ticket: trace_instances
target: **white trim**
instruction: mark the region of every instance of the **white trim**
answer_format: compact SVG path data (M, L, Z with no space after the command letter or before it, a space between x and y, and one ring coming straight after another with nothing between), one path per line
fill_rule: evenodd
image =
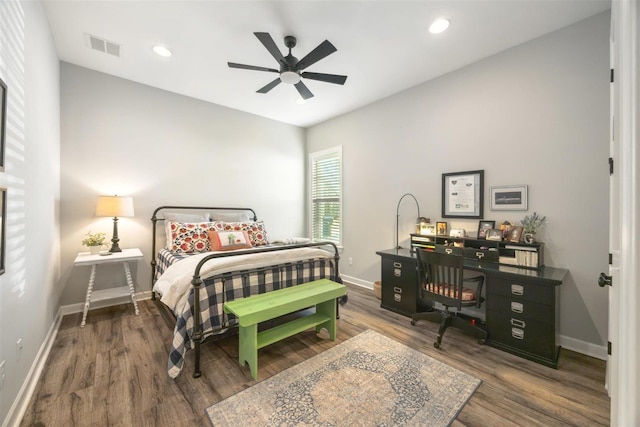
M108 300L93 301L92 300L90 310L108 307L122 304L131 303L131 299L129 295L120 297L108 299ZM84 301L83 303L79 303L62 306L60 308L61 315L66 315L78 313L82 313L84 308ZM136 297L138 301L147 299L151 299L151 291L136 292Z
M39 380L56 338L63 315L59 310L34 360L22 386L19 391L2 425L4 427L10 426L15 427L19 426L27 409Z
M309 237L314 238L313 231L313 205L312 201L313 187L313 162L320 158L337 156L340 162L340 210L339 214L340 218L340 231L339 242L334 242L338 247L342 247L342 241L344 233L343 198L343 151L342 146L336 146L331 148L309 153L308 155L307 174L307 199L308 221L307 228Z
M640 359L637 354L640 343L640 314L638 310L640 303L640 266L637 261L640 257L640 212L638 205L640 198L640 186L638 180L640 169L640 123L638 117L640 113L640 45L638 41L640 34L640 6L637 1L613 0L612 5L612 30L614 45L613 59L615 66L614 134L619 146L620 159L615 165L614 173L619 174L620 190L620 253L619 278L614 283L610 297L614 299L613 304L618 309L608 313L614 326L608 339L612 343L611 368L609 390L611 397L610 425L640 425L640 419L640 374Z
M374 289L373 284L372 282L367 281L350 276L345 275L341 274L340 276L343 280L344 282L367 289L372 290Z
M606 346L598 345L566 336L559 335L558 338L558 343L562 348L602 360L607 360L607 350Z

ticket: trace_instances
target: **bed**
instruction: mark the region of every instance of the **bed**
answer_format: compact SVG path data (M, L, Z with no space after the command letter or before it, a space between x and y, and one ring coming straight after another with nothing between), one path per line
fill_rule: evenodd
M194 377L200 377L200 347L203 341L211 337L223 336L237 327L237 320L222 309L224 302L324 278L340 282L338 248L331 242L311 242L307 239L293 238L277 241L270 241L264 223L258 220L253 208L174 206L161 206L154 210L152 217L152 299L159 299L173 314L176 320L168 363L168 375L173 378L179 375L184 365L186 352L194 348Z

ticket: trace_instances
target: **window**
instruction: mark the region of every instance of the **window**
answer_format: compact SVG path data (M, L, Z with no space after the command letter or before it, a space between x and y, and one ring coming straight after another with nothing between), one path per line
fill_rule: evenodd
M342 229L342 146L329 149L309 154L310 210L311 239L330 241L337 245L341 245Z

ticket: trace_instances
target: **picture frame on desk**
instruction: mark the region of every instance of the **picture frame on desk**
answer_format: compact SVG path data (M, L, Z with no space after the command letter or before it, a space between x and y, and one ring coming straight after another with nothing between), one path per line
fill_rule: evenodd
M510 242L515 243L519 243L521 240L523 232L523 227L521 226L513 226L509 232L507 239Z
M437 235L442 236L447 236L448 234L448 223L446 222L436 222L436 227Z
M495 221L493 220L485 220L483 221L479 221L479 226L477 234L477 238L480 239L486 239L486 234L488 230L496 228L495 227Z
M509 185L507 186L494 186L490 187L490 210L495 211L526 211L528 208L528 185Z
M502 230L493 228L486 231L486 240L497 241L502 241Z
M469 171L442 174L442 218L459 218L480 219L483 217L484 197L484 170Z

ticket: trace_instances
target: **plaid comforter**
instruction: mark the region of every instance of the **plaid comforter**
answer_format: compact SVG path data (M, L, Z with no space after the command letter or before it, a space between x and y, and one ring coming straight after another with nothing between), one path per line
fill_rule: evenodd
M323 258L280 264L262 268L224 273L204 279L204 284L201 288L199 296L201 317L200 326L205 338L212 335L221 333L238 323L235 316L225 314L223 310L223 302L296 285L324 278L328 278L341 283L333 258ZM177 318L172 345L169 355L168 372L170 377L175 378L182 371L186 351L193 348L194 299L195 291L191 287L187 305L181 313L176 313Z

